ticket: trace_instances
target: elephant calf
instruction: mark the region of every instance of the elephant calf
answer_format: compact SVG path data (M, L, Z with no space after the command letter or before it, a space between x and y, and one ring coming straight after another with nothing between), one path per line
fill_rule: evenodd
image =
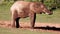
M44 4L40 2L26 2L26 1L17 1L11 6L10 10L12 15L12 27L15 27L15 25L16 25L16 28L19 28L19 20L20 18L30 17L30 22L31 22L31 28L34 28L34 25L35 25L36 14L44 13L49 15L51 15L52 13L50 10L47 9ZM16 23L16 24L15 24Z

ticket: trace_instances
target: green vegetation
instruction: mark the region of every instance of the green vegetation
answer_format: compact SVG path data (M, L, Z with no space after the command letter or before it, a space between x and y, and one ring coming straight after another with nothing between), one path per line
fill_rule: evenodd
M0 20L10 20L11 19L10 16L11 15L10 12L10 7L12 4L13 3L10 4L10 2L2 2L4 3L0 4Z

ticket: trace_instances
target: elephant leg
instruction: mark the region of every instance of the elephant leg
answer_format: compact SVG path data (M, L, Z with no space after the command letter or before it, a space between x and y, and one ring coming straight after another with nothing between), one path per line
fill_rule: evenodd
M11 26L14 27L15 27L15 19L12 19L12 21Z
M15 19L13 15L12 17L11 26L14 27L15 27Z
M31 24L31 28L34 28L36 17L36 12L35 14L31 14L30 16Z
M19 16L17 19L16 17L16 28L19 28L19 18L20 20Z
M16 18L18 17L17 11L13 11L15 12L12 12L12 22L11 23L12 27L15 27Z

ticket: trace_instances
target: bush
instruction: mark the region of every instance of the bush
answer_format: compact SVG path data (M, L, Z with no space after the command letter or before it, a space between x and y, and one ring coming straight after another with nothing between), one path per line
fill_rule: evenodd
M57 8L60 8L60 0L56 0L57 6Z
M46 6L48 9L56 8L60 8L60 0L22 0L23 1L34 2L42 2L43 1L43 2ZM0 0L0 5L3 4L5 4L9 2L12 3L15 1L13 0L5 0L1 2Z
M48 9L55 8L56 8L56 5L54 0L45 0L44 3L48 8Z

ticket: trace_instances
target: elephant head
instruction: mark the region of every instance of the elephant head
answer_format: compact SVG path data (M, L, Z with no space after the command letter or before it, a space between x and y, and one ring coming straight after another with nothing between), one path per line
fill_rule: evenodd
M47 8L43 3L39 2L35 2L31 4L30 7L31 10L36 13L44 13L50 15L54 13L48 9Z

